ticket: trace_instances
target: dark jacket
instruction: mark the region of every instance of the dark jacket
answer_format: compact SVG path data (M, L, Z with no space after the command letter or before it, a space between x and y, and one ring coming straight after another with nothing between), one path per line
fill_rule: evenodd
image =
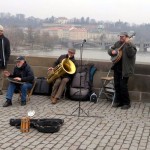
M7 63L9 59L10 53L10 43L8 39L3 35L1 35L0 38L0 69L5 69L7 67Z
M63 59L68 58L68 56L68 54L63 54L65 55L62 55L58 58L54 64L54 68L55 67L62 62ZM63 75L62 78L68 78L69 80L73 80L72 79L74 75L75 74L67 74L67 73ZM69 58L75 65L76 66L77 66L76 63L75 58L73 57L71 58Z
M114 70L118 67L117 66L121 64L122 74L123 77L128 77L134 74L135 62L136 58L136 54L137 50L134 44L132 43L127 43L123 46L122 50L123 54L122 55L122 59L118 62L114 64L113 68ZM113 56L111 52L113 52L111 51L119 48L121 48L119 47L123 44L119 41L115 43L114 46L110 47L112 48L108 50L108 54L111 56ZM120 62L121 61L123 62Z
M22 82L26 82L33 83L34 79L34 74L30 66L25 62L21 68L18 68L17 65L14 69L13 74L8 77L10 77L14 78L15 77L20 77Z

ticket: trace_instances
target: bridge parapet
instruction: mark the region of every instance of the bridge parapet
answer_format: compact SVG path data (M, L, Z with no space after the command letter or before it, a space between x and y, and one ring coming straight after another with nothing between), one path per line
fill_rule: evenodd
M150 100L150 83L149 85L150 79L150 68L149 70L150 64L144 63L140 64L136 64L135 70L135 74L129 81L129 89L130 97L132 100L141 101L145 101L149 102ZM51 67L56 60L56 58L54 57L45 57L29 56L25 56L25 57L27 61L31 66L33 70L36 77L46 77L47 75L47 70L50 65ZM112 62L108 61L100 60L91 60L89 61L88 62L90 64L94 64L97 69L93 79L93 85L92 90L98 94L100 87L101 89L102 84L100 78L107 75L108 71L112 65ZM8 67L7 69L12 72L15 64L14 59L15 61L16 57L15 55L11 55L11 56L8 63ZM5 89L6 90L8 86L8 80L5 80L3 89ZM84 61L83 59L83 64L87 64L87 61ZM78 61L79 64L80 62L80 60L76 60Z

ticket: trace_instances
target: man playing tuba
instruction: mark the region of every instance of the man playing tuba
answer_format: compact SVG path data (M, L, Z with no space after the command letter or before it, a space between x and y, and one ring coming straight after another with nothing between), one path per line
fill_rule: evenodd
M62 75L53 81L53 85L52 90L51 97L50 99L52 104L56 104L59 99L60 99L62 94L64 91L65 87L68 82L72 80L73 76L73 74L70 74L66 73ZM54 67L52 67L48 68L49 73L50 71L52 72L56 67L57 66L65 59L67 60L67 59L72 61L75 65L75 57L74 59L75 51L77 51L73 48L69 48L68 51L68 53L60 56L56 61L54 64Z

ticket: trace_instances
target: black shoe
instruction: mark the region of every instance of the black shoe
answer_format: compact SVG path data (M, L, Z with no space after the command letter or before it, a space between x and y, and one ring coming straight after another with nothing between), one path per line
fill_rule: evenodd
M26 105L26 101L22 101L21 104L21 106L25 106Z
M124 105L120 108L123 109L128 109L132 106L128 105Z
M6 101L3 106L3 107L7 107L12 105L12 102L10 101Z
M111 106L114 107L122 107L124 105L119 103L115 103Z

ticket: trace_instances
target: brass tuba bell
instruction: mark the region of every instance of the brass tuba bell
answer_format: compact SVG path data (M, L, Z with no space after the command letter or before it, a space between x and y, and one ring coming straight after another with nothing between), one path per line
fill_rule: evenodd
M74 74L76 70L76 66L75 65L69 58L64 58L66 59L63 59L61 63L57 65L54 69L48 72L47 82L50 83L54 81L54 80L67 73L68 74Z

